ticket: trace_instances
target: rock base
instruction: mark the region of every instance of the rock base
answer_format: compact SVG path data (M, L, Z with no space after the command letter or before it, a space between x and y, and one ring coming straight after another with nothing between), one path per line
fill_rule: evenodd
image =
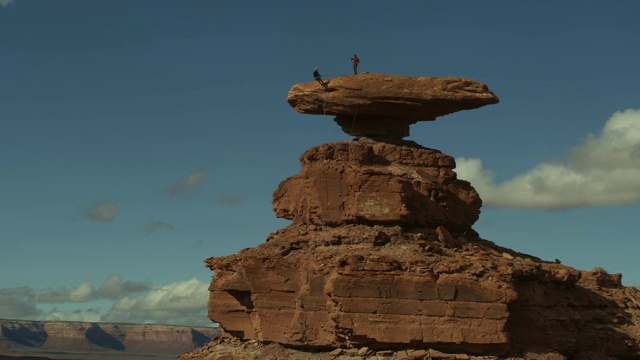
M317 352L368 348L374 353L389 351L397 353L410 348L420 352L434 349L440 352L473 356L517 356L540 350L576 359L637 359L640 328L639 290L621 287L618 277L595 272L581 272L561 264L547 262L500 247L471 233L454 235L431 229L415 229L409 232L397 227L354 225L335 228L293 225L271 234L266 243L228 257L207 259L207 264L215 273L210 289L209 315L212 320L221 323L226 337L263 344L279 344L287 348Z
M459 353L447 353L432 349L421 349L385 350L376 351L367 347L343 349L339 348L331 350L311 352L297 350L284 347L278 343L264 344L253 340L244 342L234 338L219 338L199 349L178 357L179 360L302 360L361 360L366 359L387 360L499 360L504 358L493 356L478 356ZM548 360L566 360L566 357L555 352L546 352L530 352L521 357L509 357L509 360L525 360L529 359Z

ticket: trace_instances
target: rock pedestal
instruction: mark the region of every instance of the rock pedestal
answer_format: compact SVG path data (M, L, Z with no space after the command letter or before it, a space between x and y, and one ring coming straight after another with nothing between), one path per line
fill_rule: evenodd
M301 172L283 181L273 195L273 207L277 216L291 220L292 224L269 235L265 243L230 256L206 259L207 266L215 273L210 286L209 317L223 328L224 336L201 351L184 355L181 359L342 359L365 358L390 359L496 359L510 356L515 359L638 359L640 291L622 287L619 277L579 271L557 263L551 263L501 247L481 238L472 228L480 213L481 199L471 185L456 177L454 158L400 138L408 134L408 124L457 111L498 102L485 85L468 79L392 77L378 73L332 79L326 89L315 83L294 85L287 101L299 112L336 115L336 121L361 114L367 121L348 129L350 134L364 135L354 140L318 145L301 155Z

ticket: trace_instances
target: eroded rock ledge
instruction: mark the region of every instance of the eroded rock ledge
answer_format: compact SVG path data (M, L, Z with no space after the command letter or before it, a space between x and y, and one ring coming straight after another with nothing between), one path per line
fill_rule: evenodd
M381 74L377 73L366 73L357 75L340 76L328 80L325 88L315 81L293 85L288 94L287 101L296 111L304 114L333 115L336 121L346 133L356 136L384 136L400 138L409 136L409 126L419 121L432 121L439 117L459 111L475 109L500 102L498 97L489 90L486 84L470 79L455 77L413 77Z
M443 226L452 231L468 231L479 216L481 204L480 197L467 181L459 180L454 172L455 162L452 157L409 141L382 142L361 138L356 140L325 144L311 148L300 157L301 173L283 181L273 195L273 206L276 216L291 220L296 224L307 224L337 226L341 224L359 223L397 225L408 227L436 227Z
M305 352L307 358L324 359L333 351L341 349L344 360L357 349L368 348L365 358L387 354L389 359L406 350L422 351L423 357L411 357L407 359L427 359L429 349L442 353L490 356L494 359L533 353L556 354L550 359L636 359L638 348L637 340L640 291L620 286L619 277L596 272L581 272L561 264L547 262L497 246L470 233L446 239L437 230L423 229L408 232L399 227L355 225L338 227L292 225L270 235L266 243L231 256L207 259L207 265L216 273L210 288L209 315L214 320L220 322L227 336L242 344L253 341L253 345L277 343L286 348ZM248 352L226 359L248 359Z

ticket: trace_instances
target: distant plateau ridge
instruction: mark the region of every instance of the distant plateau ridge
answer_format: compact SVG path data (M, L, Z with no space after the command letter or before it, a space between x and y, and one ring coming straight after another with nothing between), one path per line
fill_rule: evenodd
M0 319L0 359L10 356L14 357L34 351L39 352L92 352L113 351L123 353L177 354L192 350L202 346L220 334L220 330L215 327L197 327L166 325L119 323L61 322L53 322Z

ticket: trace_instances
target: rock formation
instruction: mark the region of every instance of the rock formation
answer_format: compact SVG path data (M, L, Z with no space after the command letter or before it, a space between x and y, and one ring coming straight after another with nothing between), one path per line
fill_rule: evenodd
M334 115L336 121L347 134L358 136L384 136L401 138L409 135L409 126L419 121L433 121L437 117L463 110L475 109L486 105L498 103L499 99L482 83L473 80L455 77L410 77L368 73L355 76L340 76L327 81L327 85L322 87L316 81L294 85L288 93L287 102L297 111L305 114Z
M273 195L273 206L277 216L291 220L296 224L323 225L337 227L347 224L372 224L435 228L442 226L454 231L467 231L479 217L481 201L476 191L466 181L458 180L453 170L455 166L454 159L436 150L426 149L412 142L384 143L363 138L356 141L325 144L312 148L303 154L300 159L302 169L300 174L284 180Z
M581 271L503 248L481 238L471 227L480 215L481 200L469 182L457 179L453 157L402 139L412 122L497 102L497 98L482 84L471 80L451 78L410 78L373 74L333 78L325 89L316 83L294 85L287 100L298 112L324 114L324 93L332 95L330 112L344 129L340 119L356 115L351 105L355 103L366 121L349 134L364 135L357 139L315 146L301 156L301 173L283 181L273 195L273 207L277 216L291 220L292 224L269 235L265 243L230 256L206 259L206 265L215 272L210 286L209 317L223 328L223 337L199 350L183 355L180 359L498 359L506 356L522 359L638 359L640 324L640 291L622 286L619 277L600 272Z

